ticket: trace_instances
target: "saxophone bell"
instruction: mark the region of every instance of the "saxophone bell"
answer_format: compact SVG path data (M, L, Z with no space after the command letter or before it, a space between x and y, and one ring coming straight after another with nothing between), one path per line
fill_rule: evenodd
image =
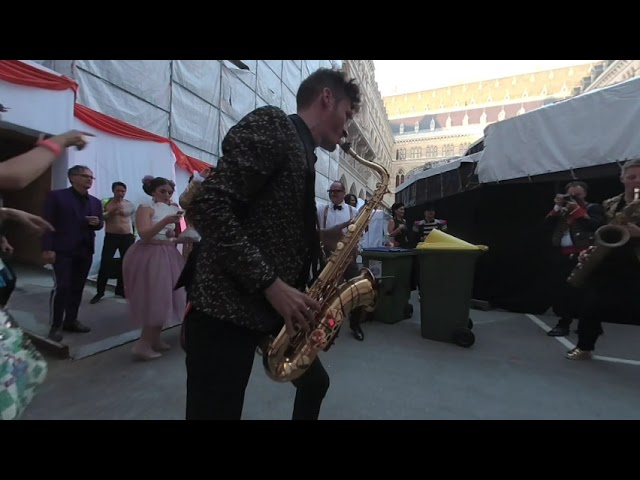
M594 246L589 254L585 257L584 261L580 261L571 273L567 280L569 284L575 287L580 287L584 286L588 277L591 273L606 257L613 250L625 246L629 241L631 236L625 226L629 224L634 224L638 225L640 222L640 188L634 188L634 199L623 209L622 213L609 224L602 226L596 230L594 238Z

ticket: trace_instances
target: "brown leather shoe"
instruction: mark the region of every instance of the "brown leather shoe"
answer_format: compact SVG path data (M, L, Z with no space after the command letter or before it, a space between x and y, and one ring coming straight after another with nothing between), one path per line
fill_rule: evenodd
M577 347L565 353L565 357L572 360L588 360L592 359L592 351L583 350Z

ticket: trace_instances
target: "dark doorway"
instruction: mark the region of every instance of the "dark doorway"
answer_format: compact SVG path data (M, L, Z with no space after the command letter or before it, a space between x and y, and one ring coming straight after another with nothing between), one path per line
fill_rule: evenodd
M17 209L23 210L36 215L42 215L46 196L51 189L51 169L49 169L25 188L20 190L0 190L4 206ZM38 132L6 122L0 122L0 162L24 153L32 149L38 137ZM37 266L42 266L41 253L41 242L39 237L21 227L13 228L10 224L6 234L8 240L14 248L13 262Z

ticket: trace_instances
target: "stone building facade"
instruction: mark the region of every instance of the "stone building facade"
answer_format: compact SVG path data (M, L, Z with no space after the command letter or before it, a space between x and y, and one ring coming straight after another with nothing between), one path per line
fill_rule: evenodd
M606 60L601 65L597 65L589 78L585 78L581 93L613 85L640 75L640 60Z
M394 185L398 186L416 171L445 163L465 154L470 145L482 137L486 126L570 97L582 92L605 68L605 61L505 77L417 92L388 96L383 98L395 140L392 155Z
M361 88L362 104L360 112L355 116L348 129L349 139L355 152L361 157L382 164L391 174L394 139L387 112L375 78L374 64L372 60L343 60L343 68L349 75L357 80ZM356 162L352 157L341 152L339 167L339 178L333 179L342 181L345 185L348 193L352 193L363 199L368 199L376 188L378 176L369 169ZM385 206L389 207L393 204L394 194L390 193L384 197ZM389 188L393 190L393 181Z

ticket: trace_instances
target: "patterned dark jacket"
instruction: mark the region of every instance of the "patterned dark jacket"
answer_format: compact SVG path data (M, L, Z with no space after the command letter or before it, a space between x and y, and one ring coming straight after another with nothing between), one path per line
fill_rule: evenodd
M308 277L304 272L308 249L304 236L305 213L304 206L309 167L305 149L295 128L283 111L275 107L265 106L251 112L230 129L222 144L222 155L213 174L202 183L201 190L190 202L190 215L202 239L199 245L193 278L188 291L193 308L219 319L265 333L276 333L284 322L264 297L263 291L278 277L291 286L303 290Z
M605 218L604 209L600 204L594 203L590 203L586 205L586 210L581 208L576 209L575 213L571 215L563 215L552 210L546 217L546 221L552 228L551 240L553 246L559 247L565 231L569 230L574 246L578 248L587 248L593 244L595 231L601 226L606 223ZM586 213L589 218L582 217Z

